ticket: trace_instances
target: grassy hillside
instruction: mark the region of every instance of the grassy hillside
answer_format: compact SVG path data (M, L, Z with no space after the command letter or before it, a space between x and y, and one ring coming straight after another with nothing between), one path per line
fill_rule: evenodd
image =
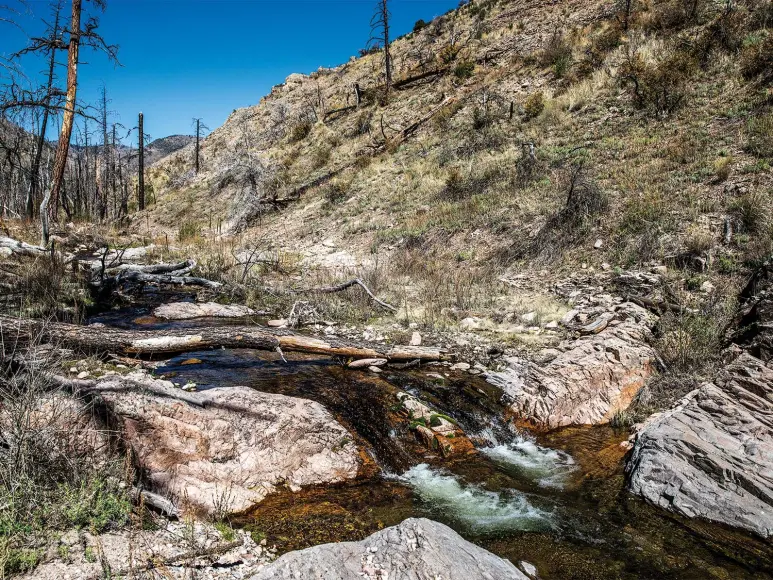
M220 243L219 260L233 266L236 253L222 247L256 248L272 257L277 270L319 282L356 273L367 277L393 300L413 304L410 318L432 325L479 310L503 311L492 296L507 292L498 278L521 271L538 273L533 285L543 287L564 274L669 265L683 290L696 292L708 280L715 286L733 285L736 277L770 253L773 123L770 64L773 52L771 3L664 0L633 2L627 16L624 2L476 0L393 42L395 87L384 94L382 54L377 52L307 76L292 75L255 106L238 110L203 142L203 172L193 175L189 153L173 154L150 170L156 203L137 220L154 233L181 231L180 237ZM362 104L355 106L355 82L363 91Z

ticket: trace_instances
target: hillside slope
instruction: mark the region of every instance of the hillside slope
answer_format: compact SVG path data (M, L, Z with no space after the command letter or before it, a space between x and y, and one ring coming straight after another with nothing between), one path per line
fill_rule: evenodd
M478 0L445 15L392 44L395 85L385 98L380 52L308 75L293 74L255 106L238 110L202 143L203 171L195 176L185 149L168 157L149 172L158 201L140 219L161 233L182 229L215 238L220 234L239 235L235 244L274 252L288 261L365 274L375 269L392 282L391 297L412 294L427 308L436 295L461 295L431 308L469 308L473 294L485 295L504 272L550 269L553 274L667 264L682 270L683 284L697 288L708 278L725 285L771 250L770 206L773 115L766 61L771 56L771 3L750 0L733 4L660 0L635 2L628 18L608 2ZM362 89L362 103L356 107L355 83Z

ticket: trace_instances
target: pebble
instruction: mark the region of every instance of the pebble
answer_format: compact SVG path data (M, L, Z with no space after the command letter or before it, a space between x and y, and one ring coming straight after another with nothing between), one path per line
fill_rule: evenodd
M369 366L368 369L371 373L375 373L377 374L383 372L382 369L376 366Z
M410 342L410 346L420 346L422 343L422 338L421 334L417 331L413 331Z
M77 376L78 379L85 379L89 377L90 375L91 374L87 371L81 371Z
M457 370L466 371L470 369L471 365L462 361L451 366L451 370Z

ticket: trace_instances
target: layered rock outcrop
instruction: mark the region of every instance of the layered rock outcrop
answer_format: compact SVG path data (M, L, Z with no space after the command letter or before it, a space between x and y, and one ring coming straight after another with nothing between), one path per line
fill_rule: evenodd
M638 434L627 469L630 489L654 504L688 517L699 517L748 530L766 538L773 536L773 368L745 352L724 370L713 383L706 383L683 398L673 409L652 417Z
M539 428L552 429L568 425L599 424L608 422L618 410L626 409L653 371L654 350L645 342L650 316L638 306L626 303L620 305L603 318L604 328L597 333L561 343L557 353L548 363L541 365L513 357L507 359L508 368L502 371L487 374L486 380L502 389L511 402L511 408L519 418Z
M124 377L114 375L98 381L93 391L99 394L109 412L119 422L125 437L152 488L181 502L204 512L239 512L258 502L280 485L286 485L295 490L306 485L338 482L356 477L360 463L359 452L351 436L324 407L313 401L260 392L246 387L217 388L195 393L183 393L170 382L158 380L141 373L133 373Z
M317 546L283 555L256 575L251 580L286 580L295 579L316 580L375 580L380 579L425 580L441 578L445 580L529 580L529 576L525 575L511 563L467 541L445 525L430 520L410 518L398 525L378 532L360 542L347 542Z

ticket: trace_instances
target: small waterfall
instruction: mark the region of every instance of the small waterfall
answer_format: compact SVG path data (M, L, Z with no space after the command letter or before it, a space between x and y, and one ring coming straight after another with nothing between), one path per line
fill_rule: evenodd
M526 495L515 490L506 490L498 492L490 491L474 485L464 483L456 476L444 473L425 464L421 464L411 468L397 479L410 485L430 512L440 518L452 520L476 533L485 533L507 531L533 531L549 529L551 525L551 514L532 505Z
M509 441L503 443L491 430L484 430L478 433L477 437L488 442L490 446L482 448L481 452L504 469L514 475L526 478L533 481L541 487L559 489L563 488L567 478L576 468L574 460L568 453L540 446L531 437L519 432L514 432Z

